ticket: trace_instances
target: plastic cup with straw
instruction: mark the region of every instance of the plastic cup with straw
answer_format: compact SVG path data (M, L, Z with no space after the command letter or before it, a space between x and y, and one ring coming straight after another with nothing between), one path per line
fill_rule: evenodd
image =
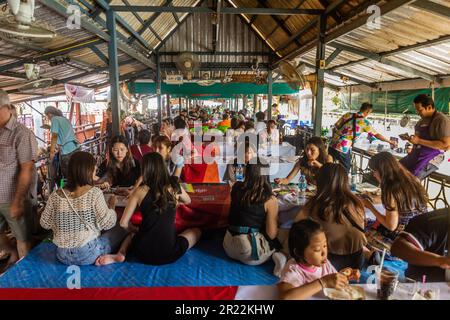
M381 260L379 268L379 272L381 273L384 262L385 257L386 253L386 249L384 247Z

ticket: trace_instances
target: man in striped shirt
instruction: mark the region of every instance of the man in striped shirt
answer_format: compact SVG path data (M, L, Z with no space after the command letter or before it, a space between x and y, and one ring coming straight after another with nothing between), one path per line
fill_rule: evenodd
M27 254L30 248L29 238L30 234L26 221L30 218L31 212L31 206L29 201L30 189L36 171L34 163L37 157L37 143L34 134L26 127L18 122L16 117L13 114L13 107L10 103L9 98L6 92L0 89L0 170L1 174L0 185L0 249L10 255L9 264L13 263ZM17 241L17 250L12 245L6 233L9 227Z

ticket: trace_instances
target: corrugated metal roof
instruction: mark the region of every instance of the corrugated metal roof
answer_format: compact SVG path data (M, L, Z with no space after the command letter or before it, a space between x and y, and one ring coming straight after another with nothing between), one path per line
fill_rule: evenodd
M433 13L419 9L411 5L407 5L399 8L381 17L381 28L372 30L365 25L338 38L335 42L356 48L369 53L387 54L389 60L425 73L431 76L439 76L450 75L450 18L437 13ZM365 82L370 82L390 81L417 78L418 76L404 70L372 60L367 59L360 55L343 50L326 68L345 75L350 76ZM407 51L396 52L406 46L412 46L447 36L447 40L435 45L431 44L424 48L411 49ZM298 63L302 60L314 65L316 57L316 50L314 48L293 60ZM334 47L326 45L326 59L335 51ZM434 1L450 8L450 1L441 1ZM395 53L389 54L392 50Z
M415 7L411 4L398 8L383 16L380 30L371 30L366 25L339 37L335 42L358 48L369 53L383 53L395 51L388 56L389 60L428 74L432 76L450 75L450 37L444 42L407 51L397 52L400 48L417 44L450 35L450 19L439 12L434 13ZM270 48L275 49L280 56L285 56L317 38L317 23L299 36L293 37L318 17L309 15L274 16L266 15L256 16L242 15L248 26L236 15L221 15L220 20L220 34L216 50L220 52L271 52ZM211 14L120 12L119 16L148 43L149 47L172 52L193 51L211 51L214 34ZM91 39L96 35L84 30L69 30L66 26L66 19L38 2L35 14L37 20L51 27L59 35L53 40L40 46L42 48L21 47L0 41L0 67L18 60L13 57L27 58L39 56L41 53L69 46ZM392 81L418 77L413 72L366 59L358 54L342 51L327 68L338 74L342 74L366 82ZM94 69L105 67L105 62L89 49L85 48L67 54L71 59L70 63L50 68L48 61L39 62L43 75L59 80ZM225 0L223 4L239 7L295 8L312 9L322 9L338 0L268 0L264 1L250 0ZM111 0L110 5L137 5L160 6L166 5L190 7L200 5L211 7L216 3L210 0ZM345 19L356 14L366 0L352 0L342 2L327 20L327 28L331 30L340 28ZM199 61L207 63L236 63L251 62L255 58L251 54L235 55L199 55ZM139 41L133 40L132 34L119 24L117 29L121 36L130 39L130 45L142 52L149 52ZM107 72L76 80L87 85L97 84L105 81ZM95 11L98 7L93 0L76 1L86 13ZM0 76L0 87L10 86L24 79L12 78L10 74ZM315 48L294 59L297 64L300 59L315 65ZM141 63L137 62L120 68L121 74L146 69ZM343 84L338 75L327 74L326 79L331 84L349 85L354 83L350 81ZM102 11L94 24L104 31L105 15ZM162 56L162 62L175 62L176 56ZM131 58L119 51L118 58L121 63ZM450 7L450 0L432 0L433 2ZM96 46L107 57L107 43ZM24 75L22 66L7 71ZM327 45L326 58L336 50ZM370 1L382 5L390 2L386 0ZM268 62L267 54L259 57L262 62ZM216 78L224 73L216 71L212 73ZM141 22L149 22L151 26L144 28ZM248 72L233 71L237 74L248 74ZM55 86L57 91L62 86ZM64 0L57 0L66 4ZM179 26L177 20L182 22ZM265 40L267 47L261 39Z

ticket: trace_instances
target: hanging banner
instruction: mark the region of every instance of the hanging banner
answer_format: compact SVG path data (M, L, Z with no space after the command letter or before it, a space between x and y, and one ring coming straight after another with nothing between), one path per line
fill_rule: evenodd
M65 84L65 90L67 99L69 103L75 102L78 103L95 103L95 91L94 89L90 89L79 86L69 84Z

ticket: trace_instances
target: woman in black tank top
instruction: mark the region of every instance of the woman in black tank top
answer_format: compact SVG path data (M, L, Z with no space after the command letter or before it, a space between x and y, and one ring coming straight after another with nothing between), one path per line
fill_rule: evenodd
M145 264L160 265L174 262L178 259L199 240L201 233L199 228L187 229L178 235L175 227L176 207L178 203L190 204L190 197L180 186L176 177L170 177L163 159L159 153L150 153L143 156L142 173L143 183L131 194L120 222L121 227L129 230L131 234L123 243L117 255L111 255L109 259L118 262L115 256L125 255L130 247L130 254ZM139 206L142 214L142 224L138 227L134 226L130 221L133 215ZM107 261L103 264L112 263Z
M231 204L229 218L229 226L225 236L223 246L228 256L249 265L255 265L262 264L270 258L276 249L281 247L277 239L278 227L277 223L278 217L278 204L276 198L273 196L271 187L267 180L263 170L268 169L258 164L248 164L246 168L245 177L244 181L235 183L232 189L231 196Z

